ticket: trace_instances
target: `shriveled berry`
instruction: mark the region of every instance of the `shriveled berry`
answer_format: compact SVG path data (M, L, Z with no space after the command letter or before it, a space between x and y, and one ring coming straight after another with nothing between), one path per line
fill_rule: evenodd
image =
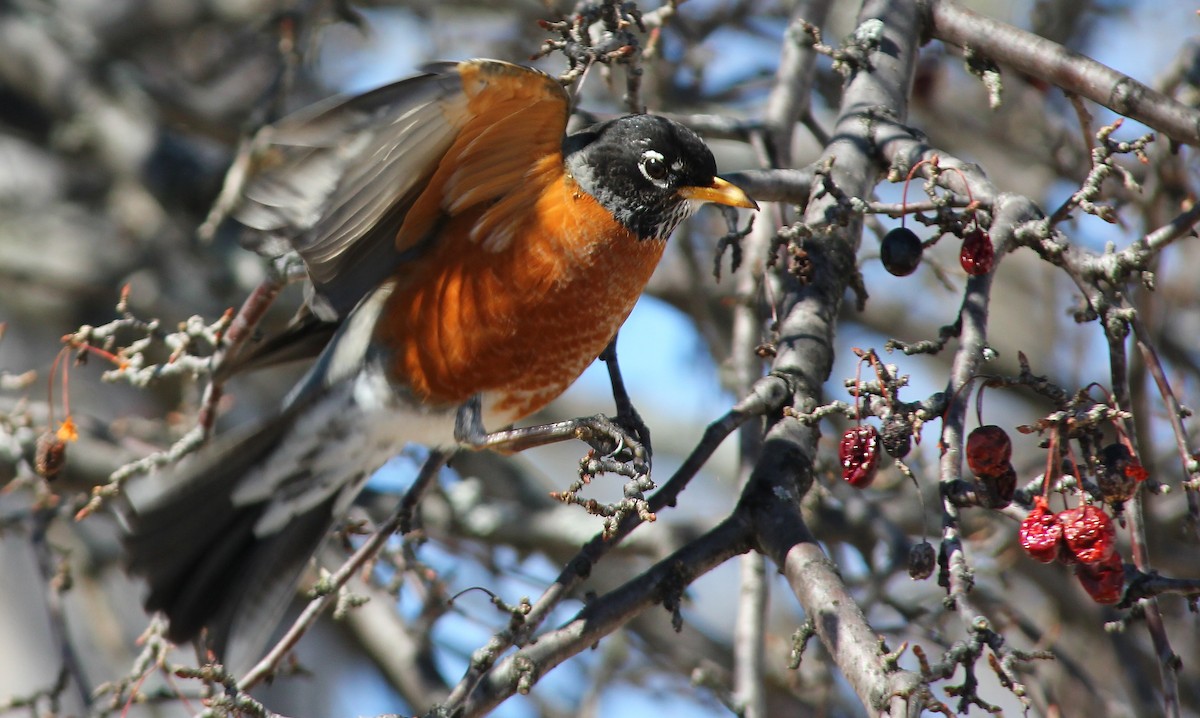
M1058 517L1062 530L1063 539L1070 552L1083 564L1095 564L1105 561L1114 553L1116 536L1114 525L1111 520L1103 510L1093 505L1086 504L1077 508L1062 512Z
M1119 602L1122 596L1125 576L1122 560L1119 554L1115 552L1103 561L1095 564L1080 563L1076 568L1076 575L1083 587L1095 602L1102 604L1113 604Z
M1055 514L1048 509L1045 499L1038 497L1032 510L1022 522L1019 529L1019 543L1026 553L1036 560L1045 563L1051 563L1058 557L1059 545L1062 540L1063 528Z
M984 501L984 507L997 510L1008 506L1013 500L1017 484L1017 475L1014 467L1009 462L1001 472L994 474L979 474L978 478L984 489L982 497Z
M910 549L908 560L908 573L913 580L923 580L931 576L937 564L937 555L932 545L926 539L921 542L913 545Z
M962 267L969 275L976 276L988 273L994 265L994 249L989 235L979 227L975 227L964 234L962 246L960 252L960 263Z
M912 444L911 440L913 432L911 423L897 416L892 416L884 424L881 434L881 443L884 450L891 456L898 459L904 458L910 452Z
M858 425L847 430L842 437L839 447L839 458L843 467L842 478L857 489L869 486L874 479L877 471L879 458L879 437L876 429L869 425Z
M885 234L881 242L881 261L885 269L890 273L896 276L907 276L914 272L920 264L923 252L923 246L921 241L914 232L904 227L896 227Z
M1129 470L1136 462L1130 449L1121 442L1115 442L1103 447L1099 456L1101 465L1097 475L1097 484L1105 501L1111 504L1120 504L1132 498L1137 482L1134 475Z
M1010 438L1003 428L995 425L984 425L971 431L966 442L966 455L968 466L978 476L1002 474L1009 464L1012 454L1012 446Z
M1066 566L1071 566L1078 565L1081 563L1078 558L1064 542L1060 542L1058 545L1058 549L1057 558L1058 562Z
M54 480L60 473L66 461L66 454L67 442L55 433L47 430L38 437L35 447L35 470L39 475L48 480Z

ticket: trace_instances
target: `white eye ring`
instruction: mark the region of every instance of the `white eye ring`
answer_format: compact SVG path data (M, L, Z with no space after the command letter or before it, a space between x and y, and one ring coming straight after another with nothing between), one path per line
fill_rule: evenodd
M639 170L649 181L658 186L665 187L668 173L668 168L663 155L655 150L645 150L642 155L639 165Z

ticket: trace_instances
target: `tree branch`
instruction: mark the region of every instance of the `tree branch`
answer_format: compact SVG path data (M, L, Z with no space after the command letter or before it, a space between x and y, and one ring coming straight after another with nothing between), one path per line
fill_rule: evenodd
M1188 145L1200 145L1200 112L1094 60L1034 34L978 14L950 0L927 0L923 3L933 37L1004 63L1023 73L1042 79L1067 91L1084 97L1161 132L1177 142Z

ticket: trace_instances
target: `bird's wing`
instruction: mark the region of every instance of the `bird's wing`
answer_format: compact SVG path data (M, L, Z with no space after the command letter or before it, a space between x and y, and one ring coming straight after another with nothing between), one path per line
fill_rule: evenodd
M440 221L467 207L494 201L518 181L538 156L560 152L569 106L567 94L553 78L535 70L489 59L431 65L425 73L348 99L329 101L301 111L261 130L255 138L246 177L230 217L259 234L250 243L264 253L293 249L304 259L315 290L314 309L327 321L342 317L436 234Z
M446 220L465 214L479 218L469 238L496 250L509 241L522 211L528 211L545 181L545 172L534 171L547 164L562 168L562 144L569 114L569 98L559 83L549 75L524 67L489 61L473 61L457 65L467 103L466 120L399 232L401 240L413 236L426 236Z

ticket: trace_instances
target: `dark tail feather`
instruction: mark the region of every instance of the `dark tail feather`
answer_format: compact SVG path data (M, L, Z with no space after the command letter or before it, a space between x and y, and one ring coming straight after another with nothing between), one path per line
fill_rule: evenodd
M182 465L179 471L156 476L130 489L131 512L127 517L129 529L124 538L130 571L146 578L150 588L145 603L147 610L163 612L169 620L168 638L178 644L194 638L207 626L210 646L235 674L248 669L270 637L285 609L307 562L318 547L332 521L332 498L289 521L278 533L257 537L253 530L267 503L235 505L231 497L242 479L275 450L293 423L296 406L290 409L259 426L226 434Z
M338 330L341 322L330 322L322 320L310 312L302 310L284 330L259 342L245 346L240 354L222 365L215 379L222 380L239 373L257 370L289 362L314 359L324 350Z

